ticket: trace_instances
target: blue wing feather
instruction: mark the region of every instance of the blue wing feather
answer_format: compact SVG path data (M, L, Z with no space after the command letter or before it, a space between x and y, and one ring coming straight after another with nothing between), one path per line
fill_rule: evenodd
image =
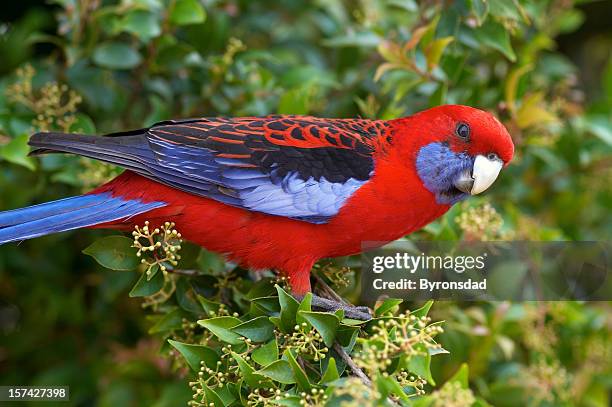
M313 223L325 223L338 212L348 198L367 181L361 181L349 178L344 182L330 182L324 176L317 180L312 177L306 180L301 179L297 171L290 172L280 179L272 174L263 172L259 169L236 167L243 162L239 160L215 157L214 153L197 147L191 147L169 145L164 148L164 161L168 160L168 166L176 169L194 179L200 179L235 190L240 202L239 206L255 211L307 221ZM197 157L197 163L192 160Z
M196 119L174 122L165 122L147 129L116 134L106 137L42 133L33 136L30 144L41 149L37 152L61 151L77 153L120 165L140 174L185 191L249 210L317 223L325 223L335 216L348 199L371 178L374 168L373 150L367 139L387 136L385 123L380 121L331 119L280 116L282 117L224 119Z

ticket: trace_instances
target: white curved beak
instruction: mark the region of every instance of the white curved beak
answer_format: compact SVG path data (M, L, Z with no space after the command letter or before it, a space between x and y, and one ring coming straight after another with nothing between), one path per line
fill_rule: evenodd
M474 162L472 173L472 177L474 182L470 192L471 195L476 195L488 189L494 182L497 178L503 166L503 162L498 158L490 159L483 155L477 155Z

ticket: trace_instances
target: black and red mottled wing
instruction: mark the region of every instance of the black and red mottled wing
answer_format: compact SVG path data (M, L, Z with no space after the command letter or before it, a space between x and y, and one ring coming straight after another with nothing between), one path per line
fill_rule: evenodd
M162 122L148 129L99 137L95 145L84 146L73 143L62 150L78 153L118 164L141 174L182 190L245 209L317 223L325 223L337 213L347 199L360 187L369 180L374 170L373 142L387 136L388 129L385 122L360 119L323 119L301 116L270 116L241 118L209 118ZM50 145L37 144L34 139L31 145L46 148Z

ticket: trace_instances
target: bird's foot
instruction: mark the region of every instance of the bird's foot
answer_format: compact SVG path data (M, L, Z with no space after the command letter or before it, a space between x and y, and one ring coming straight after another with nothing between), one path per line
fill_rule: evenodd
M320 310L334 312L340 309L344 311L344 315L348 318L366 321L372 319L371 311L368 307L362 306L355 306L321 297L313 295L311 304L312 308L318 309Z

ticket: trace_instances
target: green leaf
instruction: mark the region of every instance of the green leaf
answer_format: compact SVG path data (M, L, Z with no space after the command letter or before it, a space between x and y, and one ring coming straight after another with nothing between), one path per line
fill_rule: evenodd
M495 0L488 0L490 12L493 15L502 19L508 19L518 21L524 21L525 23L529 23L529 18L521 5L519 1Z
M482 25L486 18L488 14L489 10L489 5L487 0L470 0L472 12L477 21L478 26Z
M217 393L212 389L205 385L203 387L206 397L207 400L212 402L213 403L215 407L224 407L224 405L223 401Z
M20 165L31 170L35 170L35 160L31 157L27 157L30 149L27 143L30 137L26 134L22 134L14 138L7 144L0 147L0 157L14 164Z
M298 308L298 312L296 316L296 321L299 325L300 324L307 321L300 315L300 311L310 311L312 310L311 306L312 300L312 293L307 293L304 297L300 303Z
M430 368L431 362L431 355L427 354L428 355L417 355L411 356L409 360L407 365L407 369L412 373L418 375L428 381L431 385L435 385L435 382L432 376Z
M463 363L458 370L447 382L456 382L460 383L462 389L467 389L469 385L469 369L467 364Z
M304 115L309 113L311 104L312 97L314 93L312 84L291 89L284 92L279 101L278 112L280 114L287 114Z
M537 126L558 121L557 117L543 106L544 92L534 92L524 97L522 104L516 113L516 124L522 129L532 126Z
M393 394L397 396L403 400L403 401L408 402L409 398L397 381L391 376L385 376L379 375L376 380L377 386L382 396L381 399L386 399L389 395Z
M291 350L287 349L284 353L285 357L289 363L292 369L294 374L295 380L299 388L306 391L310 391L312 386L306 374L297 361Z
M279 301L278 297L274 296L275 297L263 297L255 298L251 300L251 313L255 314L255 315L259 314L266 315L271 314L280 313L280 308Z
M230 329L241 324L241 321L237 318L229 316L222 316L198 321L198 324L209 330L222 341L234 345L243 343L244 341L240 335Z
M255 342L265 342L274 337L274 324L271 323L268 317L264 316L260 316L245 322L232 328L231 330L236 333L250 339Z
M418 12L418 6L415 0L388 0L387 3L390 6L394 6L410 12Z
M403 301L402 299L388 298L387 297L375 310L375 316L380 316L390 311L397 306L400 305Z
M527 73L533 69L533 65L529 64L517 68L511 71L507 77L506 84L504 89L506 102L510 111L515 111L516 107L516 96L520 79Z
M201 367L202 360L208 368L215 369L217 366L217 361L220 360L219 355L212 349L203 345L190 344L179 342L174 340L168 339L168 341L175 349L179 351L193 371L197 373Z
M369 321L360 320L348 318L346 318L346 317L342 319L342 323L343 325L352 326L361 326L367 324ZM338 312L336 315L340 315Z
M475 401L472 407L493 407L492 405L487 402L487 401L480 397L476 397Z
M281 320L280 317L272 316L273 317L269 317L270 321L275 325L275 327L281 330L283 329L283 325Z
M234 403L237 399L237 395L238 391L235 383L227 383L226 385L220 388L217 387L215 390L223 402L223 406L228 406L235 405ZM168 406L175 404L173 403ZM154 406L157 407L159 406Z
M300 315L317 330L323 339L326 346L331 347L334 342L339 324L339 320L336 315L324 312L314 312L300 311L299 314Z
M8 124L6 127L6 131L17 136L25 136L29 134L31 130L32 126L31 122L31 118L29 117L10 117L8 120Z
M268 387L268 388L272 386L271 382L264 376L254 371L254 369L238 354L234 352L231 352L232 357L235 359L242 374L247 384L252 387L257 388Z
M187 315L185 312L178 308L177 308L164 315L156 321L154 325L147 331L151 334L164 332L164 333L176 330L182 328L183 320Z
M160 35L161 33L161 27L156 15L152 12L140 9L138 9L130 12L125 16L122 24L124 31L135 34L145 42L147 42L151 39Z
M285 360L277 360L268 365L261 369L256 372L275 381L285 384L291 384L295 383L295 379L293 371L290 364Z
M577 126L591 133L612 147L612 120L604 114L589 114L582 117L577 118L576 121Z
M210 315L211 313L215 314L217 313L219 309L221 304L213 301L211 301L204 297L200 295L197 295L197 298L203 310L205 311L206 315Z
M176 287L175 296L178 304L181 308L185 310L196 314L200 314L202 310L202 305L198 302L197 297L188 279L186 278L179 278L176 283Z
M351 34L344 36L339 36L323 41L323 45L330 47L377 47L381 40L381 37L376 34L372 32L359 32Z
M411 314L417 317L423 317L428 315L428 313L434 302L433 300L429 300L421 307L411 312Z
M441 57L445 49L455 38L451 36L447 36L449 37L440 38L432 41L425 47L424 52L426 58L428 70L430 71L438 65Z
M245 299L252 300L256 298L264 297L273 295L276 292L272 284L273 278L267 277L259 280L254 283L249 290L245 295Z
M170 22L177 25L185 25L203 23L206 17L206 13L203 7L198 0L177 0L174 5L170 13Z
M265 366L277 360L279 356L278 349L278 345L276 339L274 339L269 342L261 346L253 351L251 355L252 359L257 363L263 366Z
M129 294L130 297L143 297L152 295L158 292L163 287L164 283L164 277L163 273L159 272L154 275L152 279L148 280L145 272L143 272L137 282L132 289Z
M562 12L561 15L556 18L556 24L560 33L568 33L573 31L580 27L585 20L585 15L583 11L578 9L567 9Z
M513 62L516 60L516 56L512 48L510 41L510 35L503 25L496 22L491 19L487 19L487 20L482 27L474 31L475 38L482 44L499 51L506 56L509 60Z
M95 125L93 121L90 117L83 113L79 112L75 114L76 121L70 126L70 131L72 132L84 134L96 134L96 129Z
M329 383L339 379L340 376L338 372L335 360L335 358L331 357L330 357L328 361L328 364L324 374L323 374L319 383L322 384Z
M123 236L109 236L97 240L85 249L82 252L92 257L102 266L112 270L121 271L127 271L134 270L140 263L139 259L136 255L135 250L132 246L133 240Z
M350 350L354 345L356 341L359 332L359 328L355 326L351 326L343 324L338 329L336 334L337 340L341 346Z
M199 255L197 261L201 270L206 271L218 272L220 273L224 271L225 267L225 262L222 256L218 254L205 250L201 250Z
M434 39L437 29L438 24L440 20L441 16L440 14L434 14L434 16L430 22L424 27L424 32L421 36L420 41L419 39L419 44L422 48L426 48Z
M111 69L130 69L135 67L141 63L141 55L134 49L125 43L113 42L107 42L97 46L93 54L93 61L99 66Z
M434 356L440 354L450 354L450 352L449 351L445 349L440 347L441 348L435 347L437 348L428 348L427 351L429 355Z
M299 305L296 299L283 290L280 286L276 285L276 287L278 294L278 299L281 308L280 312L280 316L282 327L283 332L292 332L296 322L296 316L298 311Z

